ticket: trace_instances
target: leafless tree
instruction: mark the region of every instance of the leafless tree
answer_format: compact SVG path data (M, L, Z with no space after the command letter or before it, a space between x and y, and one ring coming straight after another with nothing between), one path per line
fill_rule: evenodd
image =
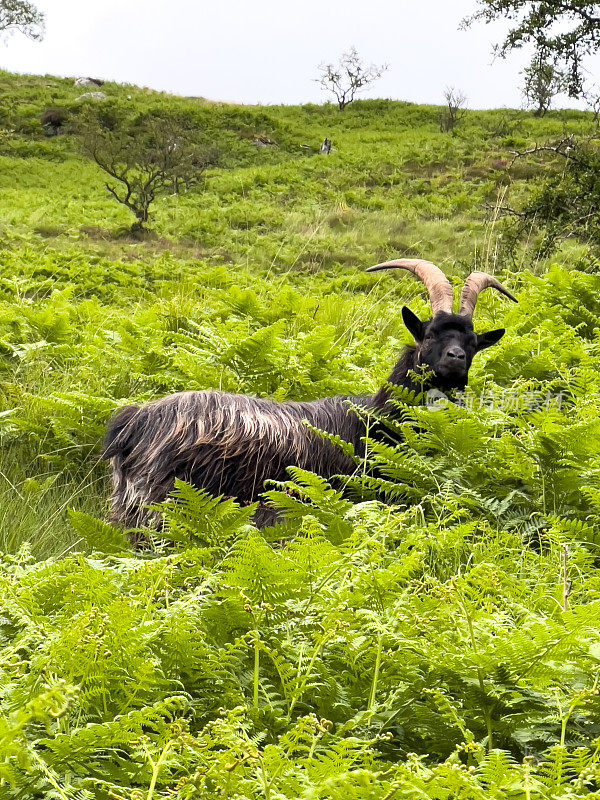
M373 64L367 65L362 61L356 49L352 46L349 51L343 54L337 63L322 64L318 65L321 73L319 78L315 79L321 86L325 90L332 93L336 98L339 110L343 111L347 105L353 102L357 93L380 78L384 72L388 69L388 65L384 64L379 66Z
M446 87L444 93L445 105L440 114L440 130L443 132L453 132L455 128L466 114L466 107L467 97L463 92L452 87Z
M105 185L110 194L133 213L136 219L131 228L131 232L142 232L149 218L149 209L157 196L188 190L200 182L206 169L218 161L218 152L215 148L200 144L194 139L193 132L170 119L146 116L128 125L108 129L91 115L79 122L77 128L83 152L94 161L111 179Z
M26 0L0 0L0 34L7 34L13 31L19 31L29 38L35 40L43 39L44 27L44 15L31 3Z

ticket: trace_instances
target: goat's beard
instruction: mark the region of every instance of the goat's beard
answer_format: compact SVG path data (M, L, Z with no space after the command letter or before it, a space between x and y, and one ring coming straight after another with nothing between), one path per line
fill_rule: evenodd
M435 373L431 380L431 388L434 388L444 392L452 390L457 390L464 391L468 381L468 373L449 372L449 373L442 375Z

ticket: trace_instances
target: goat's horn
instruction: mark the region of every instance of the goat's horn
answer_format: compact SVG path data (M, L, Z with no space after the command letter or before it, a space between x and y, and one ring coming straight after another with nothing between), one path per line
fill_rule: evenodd
M479 294L487 288L494 288L516 303L516 298L495 278L486 273L476 271L471 273L465 282L461 293L459 315L471 318L473 315L477 300Z
M452 314L453 294L452 286L442 271L435 265L429 261L417 259L397 259L370 267L366 271L371 272L380 270L397 268L407 270L412 273L424 283L428 292L432 310L434 316L440 311Z

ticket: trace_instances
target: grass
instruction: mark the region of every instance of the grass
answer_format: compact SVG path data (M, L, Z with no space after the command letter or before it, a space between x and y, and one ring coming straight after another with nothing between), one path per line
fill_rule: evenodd
M106 84L106 114L133 114L153 109L194 120L201 135L218 143L224 152L223 166L210 172L201 191L159 199L154 206L150 232L143 239L128 237L129 212L108 197L101 172L79 154L68 125L80 113L79 90L68 79L0 74L4 102L0 123L0 262L1 434L8 446L0 457L3 485L1 546L11 551L28 538L40 554L60 553L72 542L65 510L80 505L102 513L107 489L102 465L95 463L105 417L116 404L188 388L217 387L278 397L307 398L339 392L369 391L385 378L400 342L408 341L398 315L403 302L424 314L423 289L406 278L365 276L365 267L396 254L429 258L458 280L472 269L510 270L517 286L519 267L505 261L495 207L525 197L540 166L518 162L521 173L509 176L501 165L515 147L546 137L591 130L591 117L581 112L553 112L543 119L512 111L470 112L454 137L438 132L438 108L391 101L358 101L341 114L331 105L244 107L208 103L200 98L177 98L136 87ZM242 366L235 346L272 325L280 364ZM47 139L38 121L43 109L53 105L67 110L67 134ZM585 248L569 245L562 253L563 263L577 265L589 258ZM267 133L278 145L260 150L251 145L253 134ZM326 134L335 146L329 158L315 154ZM29 480L45 487L25 498L22 490ZM526 249L519 258L541 274L547 262L528 263ZM319 358L310 352L312 336L323 341ZM79 412L56 396L80 397ZM501 314L501 304L490 298L483 306Z

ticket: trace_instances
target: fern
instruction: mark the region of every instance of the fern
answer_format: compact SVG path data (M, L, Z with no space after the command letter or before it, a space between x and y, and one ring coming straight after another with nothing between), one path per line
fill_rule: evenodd
M133 242L117 235L121 221L91 166L73 158L67 136L42 141L34 129L51 93L68 111L80 92L69 80L2 75L6 130L0 131L6 189L0 196L6 221L0 270L0 798L24 800L251 798L271 800L571 800L599 795L598 532L600 525L600 280L589 243L569 238L555 263L532 258L529 243L519 245L513 261L530 269L512 271L501 220L482 233L480 204L503 174L490 164L513 140L585 130L585 115L522 121L506 112L477 112L454 140L434 132L436 110L377 100L355 103L350 127L315 105L299 109L226 106L110 85L107 115L172 114L222 149L226 168L208 176L203 192L165 198L153 220L157 237ZM96 456L112 409L179 391L237 391L277 400L366 395L385 383L394 354L408 341L398 309L404 302L425 318L427 292L414 280L366 274L363 268L409 242L425 242L455 285L484 258L519 291L519 307L507 310L501 298L483 294L478 301L476 329L506 327L502 341L473 360L468 391L437 411L410 391L389 387L393 420L348 401L367 426L363 456L331 434L310 430L354 460L355 474L327 480L297 469L264 495L283 521L261 532L251 523L255 509L178 483L171 501L154 508L156 526L124 533L104 523L109 474ZM343 126L338 151L328 159L310 158L299 147ZM517 193L526 190L531 164L510 178ZM126 536L143 536L148 547L131 552ZM253 136L269 137L277 147L254 148Z
M251 525L251 519L257 507L257 503L242 508L232 499L215 498L203 491L176 479L174 489L171 493L172 500L151 507L160 513L163 525L161 535L167 539L180 545L188 546L195 544L215 545L222 544L243 532Z
M102 522L82 512L70 511L70 520L73 527L92 549L105 553L115 553L122 554L123 552L131 549L131 545L122 531L111 525Z

